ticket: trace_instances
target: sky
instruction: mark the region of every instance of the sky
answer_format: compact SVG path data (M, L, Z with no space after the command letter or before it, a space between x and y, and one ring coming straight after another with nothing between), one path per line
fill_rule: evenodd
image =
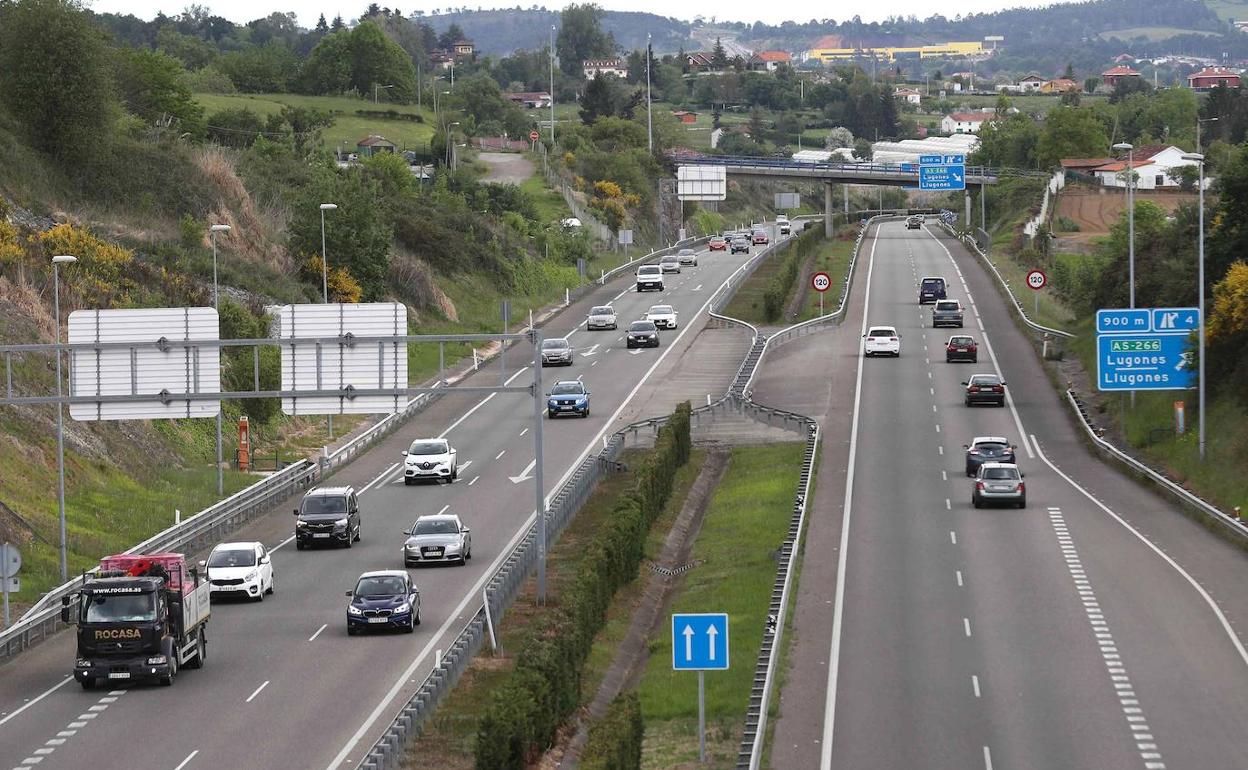
M1015 2L998 0L958 0L949 6L938 6L927 0L887 0L862 8L850 3L831 4L826 0L790 0L784 3L760 4L753 0L687 0L679 4L679 12L674 14L671 0L596 0L599 5L608 10L644 11L691 21L698 15L719 20L776 23L788 20L799 22L827 18L843 21L857 13L865 21L880 21L890 16L917 16L923 19L939 11L947 16L999 10L1005 7L1036 6L1052 4L1044 0L1024 0ZM214 13L240 24L278 11L297 13L301 26L312 27L322 12L328 20L340 14L346 19L359 16L371 0L357 0L345 3L341 0L199 0ZM95 0L88 5L97 12L130 13L149 20L161 11L170 16L180 13L193 0ZM405 14L417 9L431 14L435 9L466 6L472 8L531 7L535 0L488 1L450 0L444 4L408 3L398 0L378 1L382 7L399 7ZM563 7L567 3L538 0L537 5L549 8Z

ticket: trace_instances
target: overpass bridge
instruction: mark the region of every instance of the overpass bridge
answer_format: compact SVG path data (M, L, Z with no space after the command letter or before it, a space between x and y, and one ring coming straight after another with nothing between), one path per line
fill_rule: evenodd
M680 159L679 166L724 166L728 175L760 177L778 179L795 179L824 183L824 211L825 233L830 236L832 232L833 202L833 185L840 184L897 186L917 188L919 183L919 163L887 164L835 162L801 162L783 158L757 157L708 156L701 158ZM1046 172L979 166L965 166L966 221L970 222L970 189L977 185L982 192L987 185L996 184L999 179L1007 177L1024 177L1049 178Z

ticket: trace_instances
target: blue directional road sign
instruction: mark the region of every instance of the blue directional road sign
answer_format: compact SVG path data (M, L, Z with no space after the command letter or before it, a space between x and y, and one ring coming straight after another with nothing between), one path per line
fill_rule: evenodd
M1186 389L1194 386L1196 372L1190 349L1190 342L1188 333L1174 334L1151 333L1147 334L1120 334L1098 335L1097 342L1098 366L1098 388L1103 391L1140 390L1163 390Z
M1144 308L1136 308L1134 309L1101 309L1096 312L1097 334L1147 332L1152 330L1150 309Z
M674 670L700 671L705 670L727 670L729 666L729 646L728 617L726 613L678 613L672 615L672 665Z
M919 169L919 190L965 190L965 165L922 165Z
M1189 307L1187 308L1157 308L1151 309L1152 330L1156 332L1189 332L1197 330L1199 326L1199 308Z
M920 165L965 165L965 154L929 154L927 155L920 155Z

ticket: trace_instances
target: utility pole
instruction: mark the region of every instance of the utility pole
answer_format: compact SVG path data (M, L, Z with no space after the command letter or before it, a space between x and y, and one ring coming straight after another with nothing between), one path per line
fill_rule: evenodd
M58 505L60 536L60 576L63 584L68 580L67 561L67 532L65 503L63 420L62 387L62 352L58 347L56 354L57 406L58 490ZM52 258L54 278L54 311L56 327L56 342L59 347L61 340L61 328L59 306L59 265L77 262L77 257L72 255L57 255Z
M550 137L553 150L556 141L555 130L555 98L554 75L555 53L555 26L551 25L550 60L549 64L550 70L550 80L551 106L550 110L551 118Z
M651 100L651 69L650 65L651 57L651 36L648 32L647 37L646 60L646 87L647 109L648 152L653 155L652 115Z
M219 299L216 237L218 232L227 232L231 231L231 226L226 224L212 224L210 228L213 258L213 307L219 312ZM223 497L223 456L222 433L222 412L219 408L216 418L216 454L217 476L217 494Z

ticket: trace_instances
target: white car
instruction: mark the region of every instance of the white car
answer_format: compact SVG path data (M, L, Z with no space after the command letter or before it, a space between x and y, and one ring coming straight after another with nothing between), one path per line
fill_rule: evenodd
M270 556L261 542L231 542L217 545L210 553L208 559L200 564L209 582L211 595L229 595L246 597L256 601L263 601L265 595L274 593L274 572Z
M414 440L408 450L403 450L404 462L404 480L406 485L411 485L421 480L430 479L437 481L445 480L452 484L457 478L457 452L446 439L440 438Z
M864 340L863 354L867 357L878 355L890 355L899 358L900 352L900 336L894 326L871 326L863 336Z
M677 313L673 307L669 305L656 305L650 307L646 313L644 319L652 322L657 328L664 329L673 329L677 328Z
M679 274L681 271L681 262L679 257L675 255L668 255L661 258L659 265L662 273L666 273L673 272Z
M660 265L643 265L639 267L636 273L636 286L638 292L651 290L664 291L665 287L664 283L663 272Z
M618 320L615 310L609 305L592 307L587 316L586 326L587 330L602 329L609 329L614 330L618 328Z
M410 529L403 533L408 536L403 547L404 566L413 566L418 564L434 562L453 562L463 565L471 556L471 531L455 514L420 516Z
M689 265L694 267L698 266L697 252L693 249L689 248L683 248L678 252L677 257L680 266Z

